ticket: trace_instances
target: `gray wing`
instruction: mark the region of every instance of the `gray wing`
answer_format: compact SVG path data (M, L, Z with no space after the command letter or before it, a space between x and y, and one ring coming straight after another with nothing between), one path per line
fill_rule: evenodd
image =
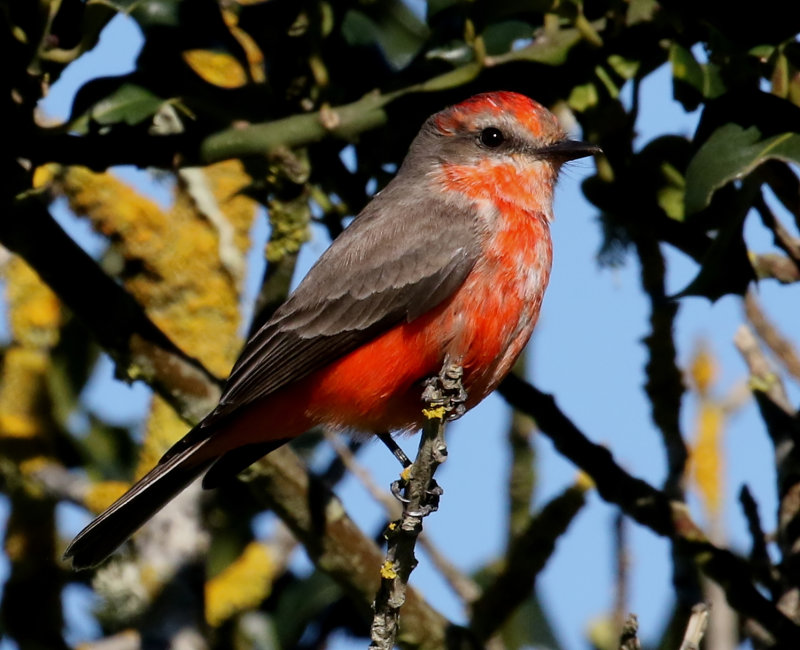
M428 200L413 203L396 194L391 185L376 197L320 258L287 301L247 343L227 382L219 405L206 420L207 425L308 375L343 356L404 320L411 321L445 300L462 284L475 263L479 253L475 219L472 211Z

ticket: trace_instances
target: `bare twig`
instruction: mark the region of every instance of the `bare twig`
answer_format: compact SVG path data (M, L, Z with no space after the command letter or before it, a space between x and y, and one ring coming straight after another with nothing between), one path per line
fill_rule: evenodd
M751 255L751 262L758 278L761 279L772 278L783 284L790 284L800 281L800 270L795 262L787 256L776 253L767 253L763 254L755 254Z
M765 202L763 194L759 193L754 202L754 206L759 214L765 227L772 231L774 243L786 253L796 264L800 265L800 239L793 237Z
M535 473L535 451L532 443L532 439L535 425L529 415L514 410L511 415L507 436L508 443L511 454L511 463L508 482L508 546L528 525L531 518L531 506L536 478ZM514 371L522 377L525 373L524 356L514 365Z
M746 317L758 335L770 349L794 378L800 381L800 357L789 339L785 337L767 317L753 291L747 291L744 301L744 306Z
M780 377L776 374L770 365L751 329L745 325L741 325L734 336L734 343L748 366L750 373L750 382L753 389L763 392L769 399L787 413L792 413L794 410L789 400Z
M651 332L643 339L648 351L646 391L652 405L652 419L660 431L667 458L668 472L663 489L670 498L683 499L683 480L688 454L681 432L679 418L684 389L682 374L676 363L677 354L673 338L674 321L678 310L678 302L667 300L665 285L665 263L657 239L643 233L635 243L641 266L642 287L650 299L651 309L650 322Z
M392 650L396 641L400 610L405 602L408 579L417 562L414 553L417 538L421 531L423 518L438 508L438 498L441 492L433 482L433 476L439 465L446 459L447 451L444 439L444 430L447 417L457 406L456 399L463 403L461 383L461 367L450 366L443 369L442 376L429 381L423 394L425 422L416 459L401 475L404 486L404 505L402 517L388 526L387 532L388 546L385 560L381 568L381 586L375 599L370 648L378 650Z
M513 375L509 375L500 386L501 394L514 406L533 414L542 433L550 437L557 449L591 476L601 497L621 507L626 514L655 532L670 538L675 546L692 555L696 564L707 576L720 584L730 604L741 613L755 619L787 647L800 647L800 628L763 596L754 586L752 572L747 562L725 549L714 546L691 518L685 504L671 500L661 491L622 470L605 447L591 443L558 408L552 396L545 394Z
M590 481L580 480L549 502L535 517L530 520L526 529L518 534L510 545L503 568L485 588L482 595L473 605L470 627L479 641L485 641L497 632L517 607L530 597L538 574L554 551L556 543L585 503L585 494L590 485Z
M704 603L698 603L692 609L692 614L687 625L686 631L681 645L679 650L699 650L701 641L705 632L708 623L710 607Z
M383 556L377 545L363 534L346 513L341 503L321 481L309 475L302 461L290 448L286 446L272 452L253 465L244 477L250 484L253 494L275 512L303 545L310 558L319 569L333 578L353 599L354 605L368 618L369 607L379 587L379 577L375 567L382 566ZM430 606L417 591L410 587L407 591L398 640L410 647L440 648L447 634L459 631Z
M779 581L780 577L769 556L766 541L766 536L762 528L758 510L758 506L747 485L743 485L739 494L739 498L748 526L752 542L750 561L761 581L769 590L775 600L779 597Z
M631 614L624 618L628 600L628 577L630 560L628 550L626 520L623 513L619 512L615 515L614 524L615 558L615 567L616 571L613 616L615 630L621 630L624 637L626 627L630 621Z
M771 369L749 328L741 325L735 337L736 345L748 365L751 375L750 381L756 401L775 449L775 460L778 481L779 511L777 538L782 554L781 595L778 602L779 610L800 624L800 590L798 586L798 566L800 562L800 482L800 450L797 443L800 438L800 423L797 412L789 400L780 378ZM774 632L767 627L767 632Z
M326 439L332 446L346 468L360 481L371 497L383 507L388 519L393 520L399 518L403 512L399 501L387 491L381 489L367 470L357 459L355 455L347 445L335 434L325 429L324 435ZM436 546L423 531L420 535L418 541L435 566L440 572L453 590L465 604L471 603L478 598L481 590L475 582L461 571Z
M632 613L629 613L623 624L619 644L619 650L641 650L641 644L638 638L638 620L636 615Z

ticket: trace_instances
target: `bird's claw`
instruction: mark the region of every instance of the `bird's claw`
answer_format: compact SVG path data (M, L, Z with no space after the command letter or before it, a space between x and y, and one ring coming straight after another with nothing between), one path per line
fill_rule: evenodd
M406 504L411 501L405 497L403 493L407 485L407 481L401 478L392 482L390 488L393 495L396 499L402 503Z
M439 502L440 498L444 491L434 479L432 479L426 491L422 502L418 511L408 513L409 515L423 517L438 510ZM390 488L393 495L400 502L406 504L411 501L404 495L404 491L408 484L407 479L401 475L401 478L392 482Z

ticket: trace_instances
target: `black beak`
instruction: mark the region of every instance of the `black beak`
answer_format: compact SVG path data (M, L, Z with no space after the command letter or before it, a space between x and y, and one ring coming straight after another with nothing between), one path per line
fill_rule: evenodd
M566 139L553 144L538 150L537 154L544 157L550 157L557 158L564 162L602 153L602 149L598 146L593 144L580 141Z

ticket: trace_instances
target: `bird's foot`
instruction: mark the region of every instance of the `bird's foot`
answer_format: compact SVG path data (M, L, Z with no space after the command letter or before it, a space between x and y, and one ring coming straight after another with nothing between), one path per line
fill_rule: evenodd
M422 395L422 399L428 406L428 412L437 415L436 411L443 409L441 417L451 420L457 419L466 412L467 393L462 384L463 370L460 365L452 364L446 364L438 376L428 378L425 382L425 388Z

